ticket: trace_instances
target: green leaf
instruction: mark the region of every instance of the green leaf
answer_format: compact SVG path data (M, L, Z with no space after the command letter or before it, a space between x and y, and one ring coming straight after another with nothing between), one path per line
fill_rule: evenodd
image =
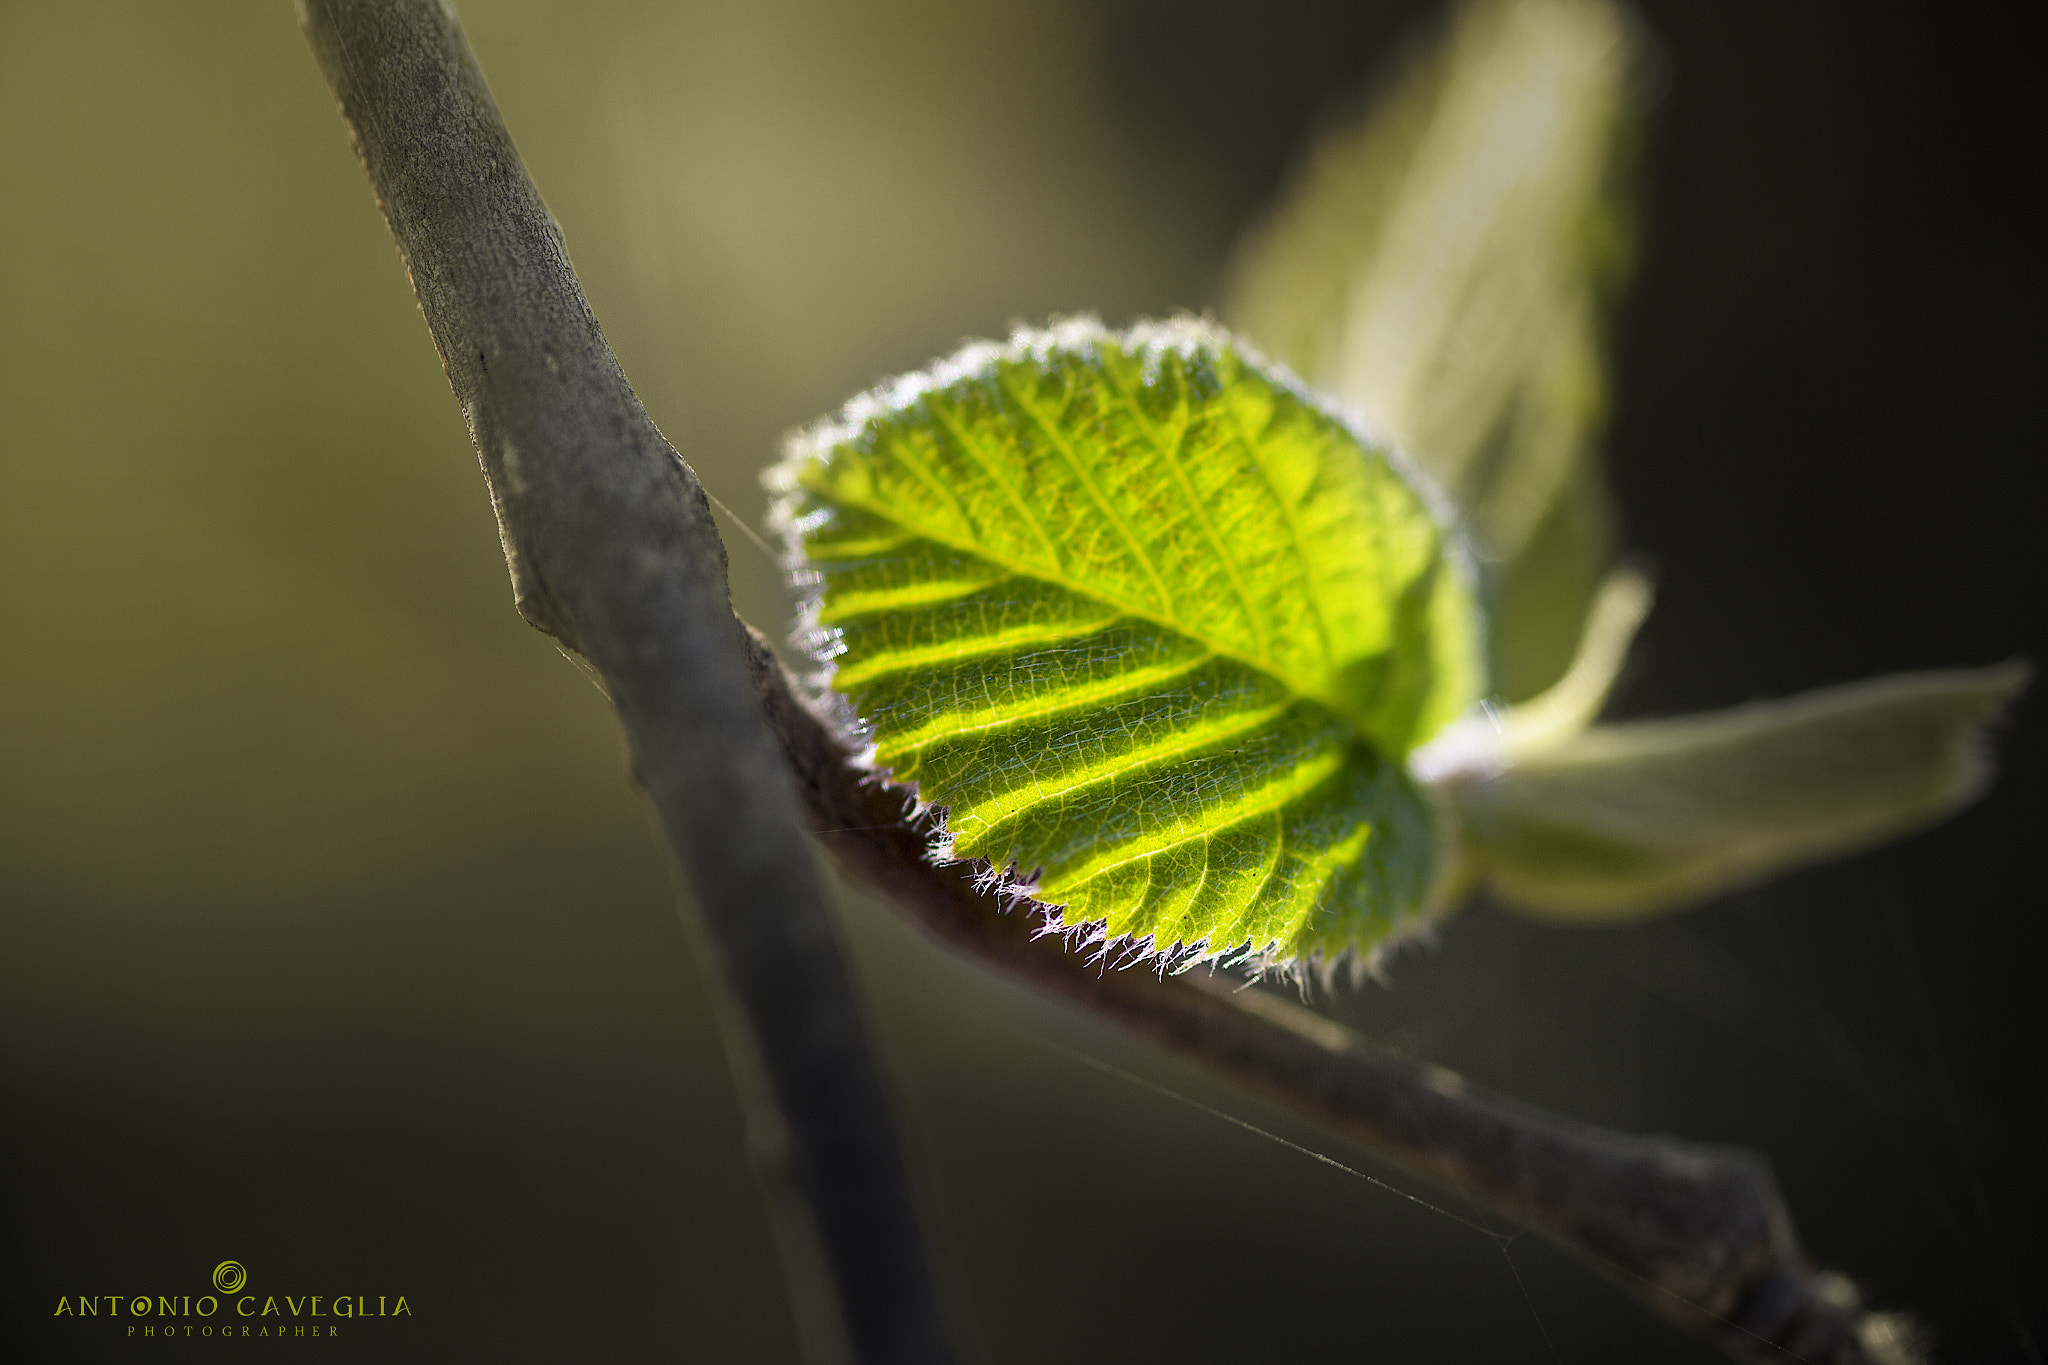
M1604 315L1629 263L1632 237L1621 187L1630 137L1636 48L1621 12L1603 0L1493 0L1464 7L1441 41L1416 58L1361 121L1326 138L1273 215L1249 236L1234 268L1228 319L1254 341L1316 386L1378 423L1461 507L1474 546L1485 564L1496 688L1511 702L1536 694L1559 676L1611 549L1608 504L1590 462L1607 403L1600 349Z
M1979 794L1989 775L1983 733L2027 679L2024 664L1983 669L1898 675L1706 715L1594 727L1567 742L1489 774L1480 769L1438 785L1456 812L1474 871L1486 877L1507 903L1551 917L1587 920L1628 918L1694 901L1801 863L1849 852L1935 821Z
M935 857L982 860L1006 887L1056 910L1064 928L1178 964L1227 955L1284 960L1370 948L1428 908L1436 870L1434 812L1403 767L1408 752L1473 703L1481 690L1476 620L1462 563L1424 497L1388 456L1207 324L1184 319L1116 334L1082 320L984 345L855 400L836 422L798 436L771 481L783 493L776 514L812 591L813 640L875 769L906 785L940 823Z

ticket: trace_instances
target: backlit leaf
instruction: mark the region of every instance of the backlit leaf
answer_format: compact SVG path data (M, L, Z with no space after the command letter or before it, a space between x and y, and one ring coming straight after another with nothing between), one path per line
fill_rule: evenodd
M1087 321L971 347L949 361L853 401L837 421L799 436L772 479L783 494L776 514L811 590L814 640L873 767L908 785L942 823L936 856L977 860L1097 939L1184 962L1225 955L1288 959L1370 948L1426 910L1437 870L1432 808L1405 771L1404 758L1479 696L1478 627L1463 566L1424 496L1388 456L1208 325L1185 319L1114 335Z

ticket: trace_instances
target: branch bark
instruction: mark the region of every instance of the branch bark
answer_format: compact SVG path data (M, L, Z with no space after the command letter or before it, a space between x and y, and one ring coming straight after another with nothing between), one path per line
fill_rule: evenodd
M558 229L526 173L450 5L440 0L300 0L301 20L348 125L397 244L488 479L520 613L593 664L619 713L634 765L700 912L693 919L770 1195L808 1354L818 1361L939 1362L957 1358L891 1109L803 831L786 766L756 702L742 636L727 597L725 554L697 480L649 420L604 341L575 278Z
M697 481L641 409L588 310L554 223L525 173L450 7L439 0L300 0L302 19L377 192L485 469L521 614L594 664L620 713L635 767L702 913L704 945L782 1232L801 1321L815 1357L918 1363L954 1355L889 1108L798 821L798 803L839 862L943 941L1291 1107L1403 1169L1542 1233L1583 1256L1661 1314L1745 1360L1847 1365L1911 1360L1913 1349L1894 1320L1863 1310L1847 1281L1815 1269L1800 1249L1765 1162L1752 1153L1604 1132L1488 1094L1439 1069L1396 1055L1276 996L1203 977L1102 970L976 889L970 869L932 866L896 795L862 781L830 729L803 703L768 646L735 620L727 600L724 551Z

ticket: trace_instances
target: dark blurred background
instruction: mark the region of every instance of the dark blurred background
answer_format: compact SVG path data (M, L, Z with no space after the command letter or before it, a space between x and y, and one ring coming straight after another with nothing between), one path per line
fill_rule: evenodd
M793 1361L794 1338L723 1055L604 699L513 611L481 478L372 198L285 0L0 4L0 1355L21 1360L222 1357L218 1343L127 1342L121 1320L52 1318L58 1296L202 1293L216 1261L244 1262L253 1293L407 1295L410 1319L346 1323L328 1359ZM785 430L971 336L1079 309L1114 323L1212 303L1225 255L1305 144L1436 9L1427 3L612 3L464 0L471 37L628 374L715 495L758 525L758 475ZM1670 715L1902 669L2048 657L2040 595L2039 314L2040 6L1680 1L1643 7L1663 59L1645 160L1643 263L1620 323L1611 464L1630 544L1658 568L1662 592L1617 709ZM1587 1119L1769 1152L1809 1249L1928 1324L1945 1361L2029 1361L2044 1329L2044 898L2028 866L2048 803L2038 697L2007 727L2003 777L1985 802L1933 832L1642 927L1560 931L1478 908L1331 1012L1495 1088ZM1512 1247L1070 1057L1077 1050L1385 1175L1342 1143L926 945L881 907L849 894L844 919L991 1361L1713 1361L1622 1294L1532 1238ZM728 524L739 607L766 626L788 610L771 562Z

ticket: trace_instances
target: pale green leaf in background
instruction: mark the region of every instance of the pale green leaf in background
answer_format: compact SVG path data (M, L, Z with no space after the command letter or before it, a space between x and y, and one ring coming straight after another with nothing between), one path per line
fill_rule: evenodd
M939 856L977 860L1096 939L1186 962L1225 955L1285 959L1367 950L1426 911L1437 874L1433 808L1405 771L1405 758L1481 694L1479 626L1464 565L1427 501L1393 461L1298 389L1260 368L1214 326L1185 319L1114 334L1084 320L969 348L948 362L854 401L838 421L799 436L777 474L778 520L813 580L816 638L875 766L943 818Z
M1624 15L1603 0L1492 0L1463 7L1444 39L1418 56L1361 121L1326 138L1274 214L1248 238L1235 267L1227 318L1259 347L1387 432L1458 504L1485 572L1494 684L1510 702L1533 696L1560 676L1611 550L1610 516L1593 455L1606 404L1601 358L1602 320L1632 253L1621 186L1640 56Z
M1553 917L1585 920L1629 918L1700 899L1813 860L1848 853L1936 821L1977 796L1989 777L1983 734L2027 680L2024 664L1893 676L1705 715L1600 726L1497 771L1449 778L1436 787L1456 812L1472 868L1511 904Z

